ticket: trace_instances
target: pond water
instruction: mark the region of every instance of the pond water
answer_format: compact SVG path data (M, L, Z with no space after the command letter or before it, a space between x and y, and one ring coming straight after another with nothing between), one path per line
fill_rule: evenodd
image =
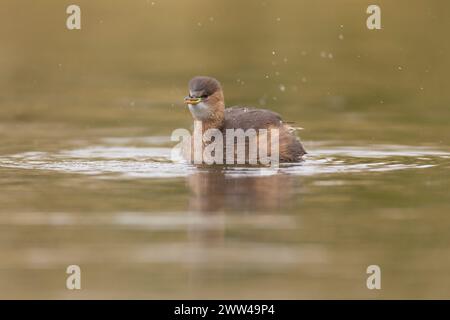
M82 10L82 31L65 30L65 7L57 1L36 2L7 0L0 16L1 51L0 60L0 298L450 298L450 146L449 142L450 94L447 88L450 45L447 33L450 23L446 16L450 5L442 1L379 1L383 14L383 30L370 31L365 27L366 7L358 1L262 1L134 1L129 3L77 0ZM171 134L175 128L192 128L192 119L182 102L189 78L200 73L217 77L223 84L228 105L242 104L271 109L306 129L299 132L308 152L303 162L273 168L197 167L171 159ZM73 263L82 269L82 291L66 290L66 268ZM382 290L367 290L367 266L380 265L382 272Z

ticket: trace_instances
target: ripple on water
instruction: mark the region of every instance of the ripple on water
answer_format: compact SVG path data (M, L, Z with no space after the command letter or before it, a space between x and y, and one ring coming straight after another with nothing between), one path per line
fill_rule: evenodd
M106 138L101 140L101 144L75 149L52 152L27 152L10 155L0 156L0 167L35 170L47 170L70 173L93 175L104 178L164 178L183 177L204 169L198 169L193 166L182 161L171 161L171 148L161 146L170 140L166 137L140 137L136 138ZM265 176L280 173L295 175L314 175L327 173L354 172L376 172L411 169L423 169L432 167L448 161L450 153L445 151L441 151L428 147L418 147L398 145L372 145L363 147L345 146L328 146L324 143L314 143L309 149L309 153L302 163L281 165L280 168L230 167L223 170L229 177L250 176ZM144 146L129 146L137 143Z

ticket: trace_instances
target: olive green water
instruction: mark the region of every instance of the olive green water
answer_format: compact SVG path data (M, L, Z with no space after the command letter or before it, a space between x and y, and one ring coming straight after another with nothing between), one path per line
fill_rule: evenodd
M450 148L449 144L450 98L448 75L450 70L449 3L440 1L376 1L382 8L382 31L369 31L365 25L367 1L145 1L75 1L82 9L82 31L68 31L65 27L67 1L21 1L5 0L0 11L0 298L445 298L450 298ZM191 128L191 116L182 103L188 79L197 74L213 75L222 81L228 105L243 104L273 109L306 129L300 133L309 154L303 163L274 170L236 169L197 169L180 162L170 162L170 135L175 128ZM78 264L82 271L82 290L66 290L66 266ZM381 266L382 290L366 289L366 268L373 264Z

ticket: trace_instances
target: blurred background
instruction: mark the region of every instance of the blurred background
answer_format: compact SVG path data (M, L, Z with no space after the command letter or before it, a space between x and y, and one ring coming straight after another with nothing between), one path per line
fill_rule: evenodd
M0 298L450 298L450 251L449 143L450 97L447 78L450 68L448 31L450 3L443 1L376 1L381 8L382 30L367 30L365 12L371 1L350 0L282 1L131 0L22 1L2 0L0 22ZM222 82L228 107L237 104L272 109L305 129L300 134L310 155L304 163L262 177L259 172L219 168L199 169L167 160L172 144L169 137L175 128L191 128L192 118L182 103L190 77L198 75L214 76ZM82 269L82 291L70 291L65 288L65 267L77 263ZM366 267L372 264L380 265L382 272L382 291L366 289ZM72 3L81 6L81 30L66 29L66 7Z

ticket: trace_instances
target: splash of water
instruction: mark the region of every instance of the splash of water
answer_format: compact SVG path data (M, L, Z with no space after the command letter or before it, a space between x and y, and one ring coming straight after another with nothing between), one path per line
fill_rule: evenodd
M93 145L81 148L54 152L27 152L10 155L0 156L0 167L33 170L47 170L65 173L76 173L105 178L165 178L184 177L199 171L199 169L182 161L170 161L171 148L161 146L169 141L169 137L141 137L137 138L106 138L101 140L101 144ZM327 173L358 172L376 172L411 169L423 169L432 167L450 158L450 152L442 151L427 147L418 147L398 145L375 145L362 147L346 146L329 146L322 142L310 146L308 155L303 162L294 164L284 164L279 169L247 167L223 167L225 174L231 177L271 175L279 173L307 176ZM129 146L137 142L144 145L143 147Z

